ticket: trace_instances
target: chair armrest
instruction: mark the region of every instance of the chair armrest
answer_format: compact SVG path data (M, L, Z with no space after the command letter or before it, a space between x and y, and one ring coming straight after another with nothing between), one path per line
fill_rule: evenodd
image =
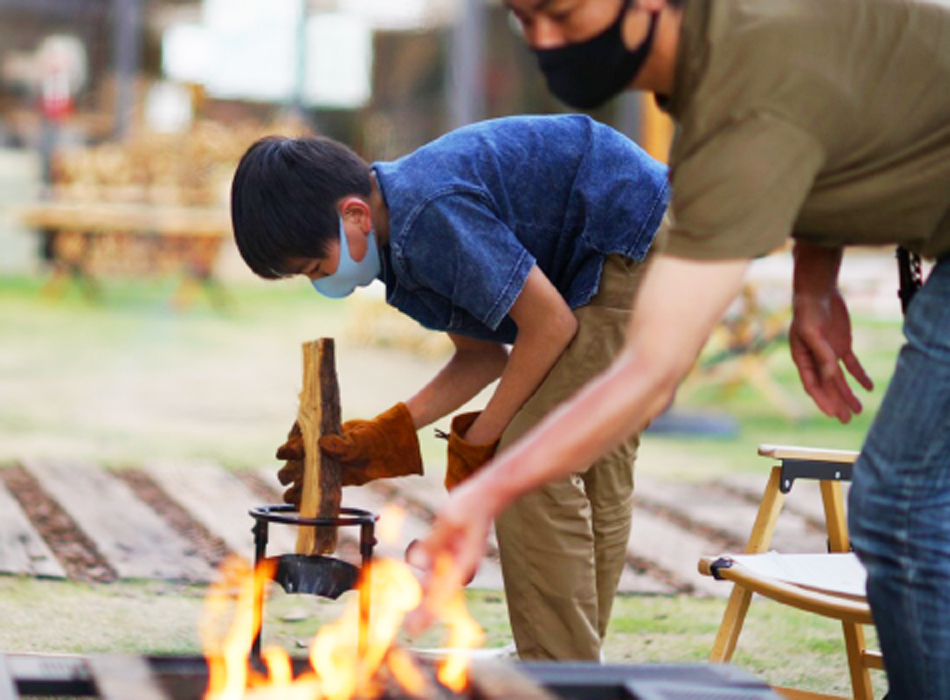
M781 460L794 460L837 463L844 464L853 464L859 455L859 451L814 448L763 444L759 446L758 451L759 455Z

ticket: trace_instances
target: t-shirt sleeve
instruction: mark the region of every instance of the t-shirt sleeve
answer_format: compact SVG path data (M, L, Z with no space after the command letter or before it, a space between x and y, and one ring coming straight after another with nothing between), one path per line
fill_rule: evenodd
M489 200L479 193L464 192L442 195L426 203L416 212L407 228L404 247L404 259L411 282L449 299L453 306L463 309L493 330L498 329L522 290L536 259L521 243L510 228L495 215Z
M761 114L731 124L680 156L672 172L672 225L665 252L674 256L695 259L736 259L760 257L781 246L791 234L800 209L824 160L823 149L814 137L797 126L771 115Z

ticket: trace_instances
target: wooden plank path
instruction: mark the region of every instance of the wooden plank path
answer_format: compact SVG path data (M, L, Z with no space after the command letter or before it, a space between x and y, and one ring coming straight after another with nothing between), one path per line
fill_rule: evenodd
M702 534L713 543L733 552L743 551L757 513L759 500L764 492L765 479L752 476L726 482L696 483L668 481L637 477L637 491L640 505L653 512L664 511L667 517L675 519L685 529ZM826 537L810 519L804 518L795 508L787 507L778 520L773 538L773 548L779 551L794 552L827 551ZM817 486L813 492L795 494L797 501L816 501L819 511L822 506ZM802 487L815 485L802 483Z
M0 571L7 573L32 575L37 577L66 578L66 573L49 547L33 526L19 504L0 481Z
M701 556L741 550L748 535L768 472L765 468L760 475L729 477L714 483L693 483L638 476L627 566L621 579L620 591L635 594L687 593L718 597L727 596L731 587L698 574L696 566ZM25 460L23 467L75 523L119 577L207 581L214 577L214 566L161 507L161 503L148 503L119 475L92 463L63 460ZM150 460L135 470L191 520L231 550L249 559L253 556L253 521L248 512L252 507L279 502L282 488L276 480L276 464L236 474L209 460ZM376 554L402 558L409 541L425 536L435 513L447 499L437 469L431 475L390 480L344 490L343 505L380 513L392 502L405 509L404 529L395 543L377 545ZM24 575L65 577L53 542L44 542L41 530L0 482L0 571ZM824 551L825 541L814 519L820 515L820 499L813 484L796 482L776 530L775 548L785 551ZM489 589L503 588L494 538L472 587ZM293 552L296 536L293 526L271 525L268 555ZM351 550L358 532L342 534Z
M800 479L795 481L790 492L786 496L782 514L779 519L775 537L779 537L779 528L786 528L795 517L806 522L815 530L823 530L824 515L819 483L812 480ZM722 484L736 493L757 501L761 497L767 475L760 479L754 475L734 475L721 478ZM842 487L845 508L847 509L847 498L851 483L843 482ZM800 551L826 551L824 544L817 550L809 549Z
M656 574L677 582L680 587L704 596L727 597L732 587L699 574L697 565L701 556L718 553L721 549L710 544L706 539L654 515L642 508L637 508L635 503L627 558L640 562L646 562L655 568Z
M24 465L94 543L99 551L110 563L120 578L137 579L157 578L161 579L206 581L212 579L214 572L210 565L197 556L192 545L176 532L152 510L138 499L127 485L99 466L85 462L27 460Z
M152 460L143 465L148 476L160 486L167 495L185 509L197 521L210 532L223 540L231 552L252 561L254 556L253 519L248 513L251 509L265 504L243 481L213 461ZM267 554L293 552L296 542L295 528L272 523L268 529L268 541ZM277 486L277 479L271 474Z

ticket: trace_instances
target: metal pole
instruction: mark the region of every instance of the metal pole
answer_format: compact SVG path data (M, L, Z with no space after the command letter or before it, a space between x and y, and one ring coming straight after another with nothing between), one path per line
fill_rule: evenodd
M256 572L266 556L266 552L269 536L269 527L268 522L262 519L256 519L252 530L254 537L254 571ZM256 632L251 651L252 659L260 660L262 633L264 598L263 592L255 590L254 611Z
M455 128L484 118L486 109L485 100L485 66L484 51L486 35L486 3L482 0L462 0L462 8L452 34L448 93L450 101L448 110L451 128Z
M121 139L128 135L133 118L135 102L135 80L140 68L142 12L142 0L113 0L114 30L114 66L116 85L116 99L114 133L115 139Z
M295 39L296 43L295 50L295 69L293 94L291 100L291 111L294 117L302 118L304 114L304 97L306 74L306 62L307 58L306 35L307 0L298 0L296 31Z

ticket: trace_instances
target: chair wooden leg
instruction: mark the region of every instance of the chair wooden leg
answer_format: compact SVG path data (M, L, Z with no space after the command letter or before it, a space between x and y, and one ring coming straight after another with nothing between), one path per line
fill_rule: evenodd
M867 666L864 662L864 652L866 645L864 631L860 625L843 621L842 625L845 641L854 700L873 700L873 690L869 671Z
M760 553L768 550L778 517L784 504L784 497L779 488L781 477L781 468L773 467L769 480L762 497L753 528L745 549L745 553ZM710 662L728 662L733 655L752 597L751 592L738 586L734 586L710 655Z
M730 661L734 653L736 646L752 597L751 592L738 586L734 586L731 594L710 655L710 661L714 663L724 663Z
M785 495L781 493L779 486L781 481L781 467L773 467L768 483L763 494L750 537L746 545L745 552L749 554L766 552L769 548L778 517L784 504Z

